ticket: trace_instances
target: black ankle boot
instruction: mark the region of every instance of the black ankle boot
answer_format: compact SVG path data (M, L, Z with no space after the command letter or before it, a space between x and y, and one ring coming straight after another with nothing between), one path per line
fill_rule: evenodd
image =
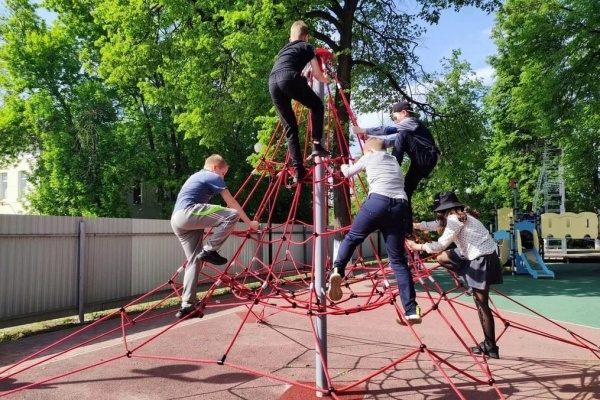
M499 359L499 347L495 343L491 343L486 340L482 342L477 346L471 347L470 349L473 354L479 355L483 354L491 358Z

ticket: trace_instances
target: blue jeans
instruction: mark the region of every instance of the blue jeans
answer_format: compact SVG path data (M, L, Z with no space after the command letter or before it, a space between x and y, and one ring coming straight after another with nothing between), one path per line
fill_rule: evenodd
M412 276L407 264L406 255L404 246L408 212L409 212L407 200L391 198L374 193L369 195L356 216L349 231L342 242L334 264L343 277L345 267L355 250L370 234L379 229L383 236L385 242L390 264L398 284L400 297L404 309L407 315L413 314L416 310L416 295Z

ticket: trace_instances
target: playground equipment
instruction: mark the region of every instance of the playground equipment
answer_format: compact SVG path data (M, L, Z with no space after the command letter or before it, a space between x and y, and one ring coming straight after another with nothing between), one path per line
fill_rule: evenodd
M511 248L510 243L510 232L502 230L503 231L497 231L493 233L493 239L497 242L498 248L498 254L500 259L501 265L506 265L510 258L510 252Z
M598 215L592 212L574 213L544 213L539 216L539 226L533 221L527 221L513 222L513 208L502 208L497 210L497 223L498 231L493 234L499 246L499 255L504 266L510 260L513 272L520 274L529 274L536 278L554 278L554 272L549 269L544 260L555 259L564 260L590 258L600 258L600 249L584 248L569 248L569 239L581 239L591 243L598 237ZM532 245L530 249L525 247L522 239L522 232L527 232L532 238Z
M539 250L539 243L540 243L535 221L524 221L513 223L513 209L509 208L502 208L497 211L498 230L493 235L498 244L499 254L502 265L505 265L510 259L511 263L511 269L514 273L521 274L530 274L534 279L543 278L555 278L554 272L547 267ZM522 232L528 232L532 237L532 245L530 249L524 247L522 240Z
M209 287L199 300L198 312L179 320L174 320L172 311L158 308L164 301L181 296L181 273L185 268L185 262L164 284L106 316L69 334L42 349L33 349L30 355L0 369L0 382L10 383L9 390L0 391L0 397L22 398L25 390L50 390L53 383L75 374L84 374L90 369L112 363L150 363L158 360L198 365L214 365L312 390L317 397L330 396L336 400L356 390L357 386L378 376L400 375L404 383L415 378L411 371L401 368L400 364L411 359L424 366L423 375L428 380L436 373L447 385L446 392L453 391L458 399L475 398L464 389L467 380L486 387L484 397L506 398L497 381L495 370L506 371L506 366L489 364L485 356L475 356L469 348L479 342L460 314L464 311L476 314L475 308L457 300L468 293L454 274L441 268L439 264L420 259L417 252L409 255L413 279L423 290L419 300L424 318L438 318L437 329L446 329L448 334L444 343L433 343L409 324L401 328L403 345L392 352L389 347L378 350L377 365L360 377L339 372L355 368L358 364L348 367L341 363L351 354L327 353L327 316L334 320L381 308L387 308L390 322L405 316L397 300L399 290L389 284L390 265L375 252L375 262L366 263L361 254L346 270L356 274L345 285L343 299L333 302L325 296L325 272L331 265L326 238L348 229L331 230L324 224L326 195L334 186L353 185L345 188L360 203L357 193L365 193L365 182L359 177L352 181L341 178L338 165L349 161L348 142L343 128L335 114L334 98L328 86L325 101L327 108L327 139L336 142L343 152L328 159L317 157L310 168L311 184L301 183L290 191L289 216L285 222L273 221L274 209L269 205L281 200L292 175L289 159L281 160L285 138L280 124L275 130L256 167L256 174L249 176L235 196L244 205L254 195L262 198L255 215L268 226L256 236L241 231L233 234L241 244L223 269L204 263L199 279ZM241 311L239 326L227 330L209 347L195 347L190 355L156 354L149 344L156 340L173 340L173 329L191 318L203 318L207 312L237 306ZM267 330L286 340L303 354L314 351L315 382L303 382L286 372L288 360L286 352L269 348L281 361L275 370L258 361L262 347L260 330ZM562 336L555 336L503 316L492 302L493 312L498 321L497 340L502 339L509 328L568 344L586 351L596 363L600 358L597 344L545 318L550 323L561 328ZM110 349L113 353L99 360L93 354L79 365L71 363L58 374L50 374L44 367L60 358L65 359L82 347L108 340L118 337L123 344ZM297 221L299 198L303 190L312 190L315 211L311 221ZM131 337L142 324L167 317L171 323L135 339ZM299 222L314 233L309 240L296 241L292 228ZM305 330L294 329L294 338L283 330L284 315L305 325ZM136 313L134 307L150 296L166 296L143 312ZM294 257L298 248L309 248L315 253L310 265ZM451 284L437 282L432 272L439 269L453 277ZM450 342L465 350L460 362L445 348ZM250 354L233 345L238 341L256 344L256 351ZM268 264L258 255L264 244L270 246ZM227 287L231 295L216 300L216 290ZM492 288L495 294L503 296L537 316L544 317ZM343 91L339 91L352 121L356 122ZM243 251L253 252L252 262L243 263ZM297 116L306 116L306 109L296 106ZM376 249L374 241L370 239L363 244ZM179 385L177 396L194 397L182 392ZM338 89L342 86L331 72ZM263 324L246 324L253 319ZM511 228L508 239L516 236ZM239 193L249 193L245 199ZM83 385L87 377L79 380Z
M568 243L569 239L582 239L591 242L598 237L598 215L592 212L574 213L567 212L559 214L553 213L546 213L541 215L540 221L541 235L544 240L544 258L558 258L567 260L573 258L587 258L600 257L600 252L594 249L587 248L579 249L573 249L568 247Z
M542 168L538 177L535 195L533 203L533 209L537 210L543 205L543 209L545 213L551 213L556 212L561 213L565 213L565 189L562 164L563 150L546 146L544 151ZM540 196L543 196L543 204L539 204L540 202Z
M535 227L535 223L530 221L522 221L514 224L514 238L516 242L516 270L515 272L519 274L524 274L529 273L534 279L543 278L555 278L554 272L548 269L538 250L539 248L539 240L536 228ZM527 249L523 246L521 232L529 232L533 237L533 245L531 249Z
M514 258L511 253L513 247L511 239L512 237L510 232L512 221L512 214L513 210L510 208L502 208L497 210L496 215L497 224L496 231L492 234L497 243L498 247L498 254L502 265L506 265L511 260L511 271L514 271Z

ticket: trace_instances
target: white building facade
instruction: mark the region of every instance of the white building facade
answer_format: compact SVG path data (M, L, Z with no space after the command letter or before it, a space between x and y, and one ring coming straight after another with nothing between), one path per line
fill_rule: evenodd
M28 180L31 170L32 157L20 157L17 163L9 165L0 169L0 214L25 214L26 197L27 191L29 187Z

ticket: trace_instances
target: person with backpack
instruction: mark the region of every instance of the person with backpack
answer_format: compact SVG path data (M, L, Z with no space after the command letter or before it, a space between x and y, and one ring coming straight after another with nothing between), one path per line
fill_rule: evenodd
M405 191L408 198L411 213L409 220L411 224L408 228L408 233L412 233L412 216L411 198L419 183L424 179L430 176L440 157L440 151L437 146L434 138L430 131L417 117L415 112L409 103L403 101L395 104L392 109L391 117L394 122L394 126L371 128L364 129L353 125L353 132L361 139L366 139L371 136L377 136L383 139L386 147L393 147L392 153L400 166L406 154L410 160L410 164L405 176Z

